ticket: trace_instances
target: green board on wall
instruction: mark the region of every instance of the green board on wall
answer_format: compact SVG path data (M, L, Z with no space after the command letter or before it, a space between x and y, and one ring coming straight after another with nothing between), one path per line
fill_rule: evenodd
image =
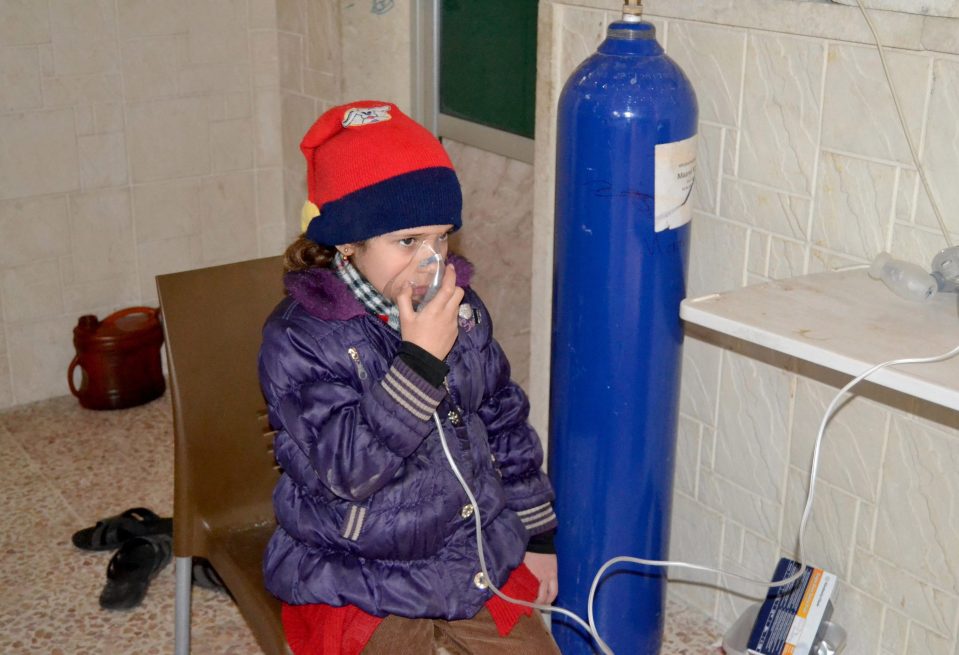
M441 0L440 70L440 109L441 113L533 139L535 108L537 0Z

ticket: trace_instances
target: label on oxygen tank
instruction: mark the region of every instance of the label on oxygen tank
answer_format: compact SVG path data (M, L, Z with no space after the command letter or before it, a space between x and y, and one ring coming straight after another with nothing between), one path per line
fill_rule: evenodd
M655 231L660 232L664 230L677 228L688 223L692 216L691 194L695 178L696 158L696 134L687 140L655 145L655 196L654 201Z

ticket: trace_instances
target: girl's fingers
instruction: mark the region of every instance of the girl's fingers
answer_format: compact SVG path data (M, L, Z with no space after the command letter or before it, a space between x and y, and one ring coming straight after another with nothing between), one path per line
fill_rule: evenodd
M396 297L396 304L398 309L401 322L413 315L414 311L412 305L412 288L408 286L404 286Z

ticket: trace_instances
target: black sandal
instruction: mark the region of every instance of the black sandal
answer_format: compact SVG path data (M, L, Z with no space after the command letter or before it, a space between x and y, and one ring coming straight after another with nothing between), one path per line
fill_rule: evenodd
M90 551L101 551L115 549L128 540L137 537L155 535L172 535L172 518L162 518L147 508L138 507L129 509L118 515L106 518L97 522L95 526L82 529L72 535L72 542L78 548Z
M218 591L226 591L226 587L219 575L207 559L200 557L192 557L192 580L195 585L203 588Z
M125 610L134 608L143 601L151 581L172 559L172 539L167 534L143 537L135 537L124 542L110 560L107 571L107 581L99 597L99 603L102 608L110 610Z

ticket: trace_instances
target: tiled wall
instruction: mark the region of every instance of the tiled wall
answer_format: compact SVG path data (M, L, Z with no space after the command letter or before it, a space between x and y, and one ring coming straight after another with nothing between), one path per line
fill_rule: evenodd
M882 249L924 265L946 244L920 187L871 38L856 7L790 0L647 0L644 5L670 55L682 65L698 92L701 124L689 291L693 296L747 284L867 262ZM814 514L807 533L807 558L842 576L836 617L850 632L849 653L956 655L959 610L959 415L874 389L842 407L827 434ZM815 434L826 406L846 378L703 332L689 331L686 339L671 556L765 578L781 554L793 552ZM959 19L876 12L882 39L894 46L888 59L912 131L956 242L959 231ZM538 102L531 385L538 426L545 425L548 371L550 265L551 252L555 105L562 85L576 65L593 51L622 3L614 0L541 3ZM728 625L757 590L734 582L735 595L709 586L675 583L670 590ZM678 571L674 579L703 579Z
M284 240L279 118L272 108L278 60L261 57L264 44L277 41L276 0L56 0L5 0L0 3L0 361L0 407L67 393L65 370L73 354L72 328L81 313L104 315L119 307L157 303L153 275L276 253Z

